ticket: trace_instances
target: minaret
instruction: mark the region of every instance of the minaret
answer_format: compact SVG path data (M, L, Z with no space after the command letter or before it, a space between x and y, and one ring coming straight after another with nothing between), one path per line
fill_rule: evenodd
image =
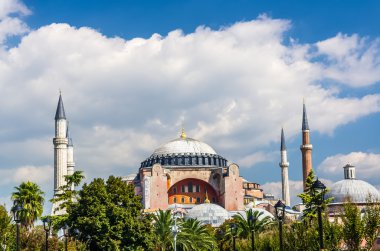
M61 94L60 94L56 112L55 117L55 138L53 139L54 149L54 196L58 193L61 186L65 185L65 181L64 176L67 175L67 159L68 155L67 150L68 141L66 133L67 133L67 123ZM55 215L60 214L59 212L55 212L59 205L56 203L54 203L52 209L52 214Z
M282 127L281 134L281 150L280 148L281 154L281 161L279 164L280 168L281 166L282 182L282 199L285 203L285 205L290 206L290 197L289 188L288 171L289 163L287 160L287 153L286 149L284 133L283 129Z
M67 125L67 137L68 141L67 152L67 175L72 175L74 172L75 165L74 158L74 152L72 140L69 129L69 122ZM71 189L74 190L74 184L73 184Z
M306 189L306 180L309 174L312 169L312 146L310 143L310 133L307 116L305 103L303 103L303 109L302 130L302 144L300 147L300 149L302 153L302 164L303 178L303 182L304 192Z

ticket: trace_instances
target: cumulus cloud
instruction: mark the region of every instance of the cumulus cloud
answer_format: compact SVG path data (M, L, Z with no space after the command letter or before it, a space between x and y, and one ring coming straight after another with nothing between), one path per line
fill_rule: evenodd
M357 34L349 35L339 33L334 37L315 43L318 51L317 54L327 57L326 58L327 63L322 66L324 69L324 73L327 77L345 84L347 84L353 87L358 87L367 86L379 81L380 77L380 53L379 49L380 41L379 39L372 41L365 37L361 37Z
M53 146L51 140L54 133L54 115L58 97L58 89L63 90L63 99L75 146L75 156L78 169L84 170L89 178L112 174L123 175L136 171L140 164L158 145L179 136L180 123L184 122L188 136L202 140L213 146L218 153L232 161L239 160L248 167L263 161L270 156L262 148L278 141L281 124L285 127L287 137L291 138L299 133L302 108L302 97L306 98L311 129L323 133L331 133L338 127L379 111L380 107L380 94L342 96L339 87L321 83L326 80L324 72L340 70L339 65L347 62L336 58L349 58L353 51L361 51L363 56L375 53L378 47L376 42L360 38L347 43L346 48L333 54L334 37L314 44L288 43L287 31L291 28L290 21L262 16L255 20L237 23L217 30L201 26L193 32L186 34L179 30L175 30L166 35L153 34L149 39L137 38L127 40L116 37L107 37L94 29L83 27L76 28L68 24L50 24L31 31L24 35L17 46L4 50L0 57L0 89L2 126L0 130L0 149L8 149L7 159L16 166L25 165L31 158L42 165L51 165L53 157ZM372 77L364 82L363 86L379 82L376 60L368 60L372 65L365 69L359 67L355 73L361 76L371 71ZM343 82L340 75L328 74L328 78ZM22 14L28 14L27 9L12 8ZM318 60L322 54L332 58L328 60ZM25 150L24 159L19 156L20 148ZM351 37L337 34L345 41ZM352 67L361 60L353 62ZM359 78L355 83L362 83Z
M11 36L20 35L26 33L29 29L27 25L20 17L25 15L29 15L30 11L21 1L17 0L2 0L0 3L0 45L4 42L7 37Z
M344 179L343 167L347 164L353 164L356 168L356 174L357 178L372 182L377 185L380 178L379 170L380 158L380 154L373 153L357 152L352 152L347 154L339 154L327 157L321 163L318 168L319 172L326 177L333 177L337 180Z
M4 169L0 169L0 177L6 177L6 179L1 179L0 186L10 184L14 185L18 185L17 183L25 182L29 181L34 182L40 185L45 185L51 181L53 176L53 166L20 166L22 167Z
M271 152L273 153L268 153L263 151L259 151L252 154L248 155L237 161L238 162L240 167L251 167L259 163L268 162L272 162L273 159L276 159L277 156L275 155L278 153Z

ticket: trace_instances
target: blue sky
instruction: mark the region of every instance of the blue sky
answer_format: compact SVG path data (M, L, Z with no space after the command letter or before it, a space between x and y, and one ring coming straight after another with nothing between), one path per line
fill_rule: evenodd
M301 158L299 149L302 108L302 99L306 98L313 149L313 164L317 174L329 184L343 178L342 166L350 162L358 167L357 176L379 187L380 149L378 139L380 100L379 86L380 76L380 32L378 28L380 5L377 1L102 1L81 0L28 1L5 0L0 6L0 82L2 103L0 129L0 174L5 178L0 184L0 202L8 204L11 188L27 178L39 183L49 197L52 193L54 115L58 98L58 89L62 90L67 115L70 121L78 169L84 170L88 181L95 177L106 177L111 174L124 175L137 171L139 163L151 154L156 147L178 136L181 125L185 125L188 135L208 143L221 155L240 165L243 178L262 184L266 192L280 194L279 142L281 126L285 128L290 165L289 172L293 202L302 185Z

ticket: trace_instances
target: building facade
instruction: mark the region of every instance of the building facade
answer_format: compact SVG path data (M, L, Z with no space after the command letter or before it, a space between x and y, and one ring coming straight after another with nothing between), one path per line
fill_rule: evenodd
M263 194L259 184L246 181L239 175L239 166L233 163L229 163L225 158L217 154L214 149L207 144L203 142L187 137L183 130L180 137L164 144L155 150L151 156L142 162L137 175L128 176L125 180L134 184L136 193L142 196L144 208L148 210L166 209L173 204L180 204L184 207L190 208L198 204L202 204L206 201L219 205L229 211L243 210L245 203L251 200L263 198Z

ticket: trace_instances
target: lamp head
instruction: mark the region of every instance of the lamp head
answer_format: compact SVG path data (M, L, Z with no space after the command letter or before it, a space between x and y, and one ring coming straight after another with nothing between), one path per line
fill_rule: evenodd
M280 200L278 200L278 201L275 205L275 210L276 216L278 220L282 220L284 218L285 210L286 205Z
M235 223L231 223L230 226L230 228L232 236L234 236L234 238L237 234L237 227Z
M14 207L13 205L12 211L14 219L14 220L16 223L20 223L21 219L20 218L20 214L23 209L23 207L24 206L20 205L19 200L15 200L14 203Z
M46 217L42 220L44 229L46 232L49 232L51 228L51 221L50 217Z

